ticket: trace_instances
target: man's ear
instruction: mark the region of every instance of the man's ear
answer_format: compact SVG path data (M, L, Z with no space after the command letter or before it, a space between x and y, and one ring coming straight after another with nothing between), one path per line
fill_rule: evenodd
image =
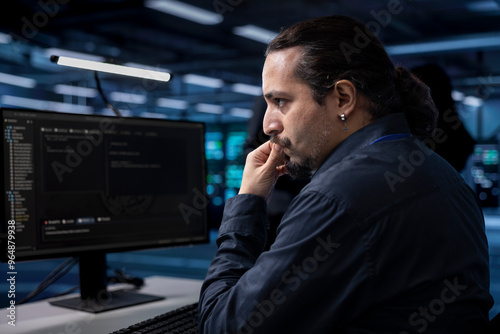
M337 110L338 115L345 114L347 117L355 107L357 102L357 91L354 85L350 81L346 80L339 80L335 85L331 93Z

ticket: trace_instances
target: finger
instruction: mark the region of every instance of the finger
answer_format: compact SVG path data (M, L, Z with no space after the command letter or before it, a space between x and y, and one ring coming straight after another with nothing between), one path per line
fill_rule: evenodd
M282 147L278 144L271 144L270 142L270 145L271 151L267 160L266 165L274 167L278 166L283 164L284 160L283 151Z
M276 169L278 176L279 177L286 174L289 174L288 169L287 171L286 165L279 165L281 166L277 166Z
M270 142L269 141L264 143L258 147L249 154L249 156L252 156L252 161L256 163L262 164L266 163L272 150ZM248 156L247 159L248 161Z

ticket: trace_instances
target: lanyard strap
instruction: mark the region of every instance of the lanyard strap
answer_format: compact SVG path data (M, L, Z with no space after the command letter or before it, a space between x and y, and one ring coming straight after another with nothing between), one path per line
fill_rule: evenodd
M368 145L370 145L380 142L396 140L404 138L409 137L412 135L408 133L400 133L398 134L392 134L381 137L375 140Z

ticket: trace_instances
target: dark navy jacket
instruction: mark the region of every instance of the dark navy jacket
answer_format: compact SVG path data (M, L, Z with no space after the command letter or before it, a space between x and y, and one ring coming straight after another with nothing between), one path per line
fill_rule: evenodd
M202 333L367 333L397 334L418 333L483 334L492 300L489 291L488 249L482 212L472 191L450 165L426 147L423 142L410 135L404 115L394 114L376 121L351 135L336 148L314 175L311 181L294 200L279 226L276 240L269 251L263 251L266 239L266 201L255 195L239 195L227 201L217 241L219 249L210 267L201 292L200 305L200 328Z

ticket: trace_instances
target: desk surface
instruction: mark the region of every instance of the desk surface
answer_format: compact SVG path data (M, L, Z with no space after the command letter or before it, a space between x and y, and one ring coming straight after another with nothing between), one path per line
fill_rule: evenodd
M198 302L200 289L202 284L202 280L184 279L156 276L152 276L145 279L145 286L139 291L143 293L167 297L163 300L149 303L115 310L96 314L62 308L50 305L48 301L41 301L27 304L16 307L16 327L7 324L6 317L0 322L0 333L47 334L94 334L109 333L172 310L185 305Z

